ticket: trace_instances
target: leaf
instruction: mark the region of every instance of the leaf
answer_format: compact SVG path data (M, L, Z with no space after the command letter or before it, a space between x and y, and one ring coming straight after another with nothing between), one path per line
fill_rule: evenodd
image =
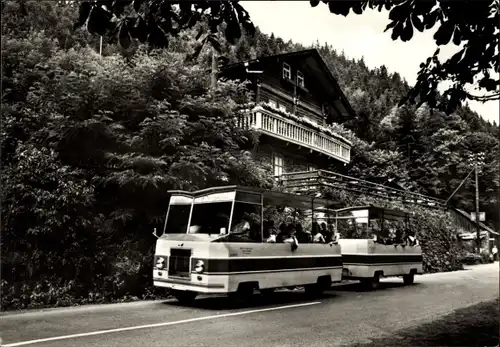
M386 27L384 31L385 32L392 28L394 28L397 24L399 22L393 21L389 23Z
M409 18L406 22L406 24L403 29L400 36L402 41L405 42L411 40L411 39L413 35L413 27L411 22Z
M142 17L138 17L134 28L135 30L134 37L138 39L141 43L145 43L147 39L148 35L148 30L146 22Z
M140 9L142 4L143 4L144 0L134 0L133 5L135 11L138 12L139 12Z
M403 25L405 25L401 22L398 22L396 26L393 29L392 35L391 36L392 40L397 40L400 36L404 28Z
M407 16L408 13L410 9L407 3L403 3L403 4L395 6L389 13L389 18L390 20L399 21L404 20Z
M128 26L127 27L126 23L123 23L120 28L119 35L119 40L120 46L124 48L124 49L128 49L130 47L131 43L131 38L130 38Z
M415 27L419 32L423 32L424 28L424 25L422 21L419 17L418 15L414 14L412 16L412 20L413 24Z
M492 91L496 90L500 82L490 78L483 78L479 83L479 87L484 88L488 91Z
M96 33L101 36L105 34L108 26L112 17L112 14L101 7L94 7L91 11L87 26L90 33Z
M348 16L351 6L350 1L329 1L328 4L330 12L335 14L339 14L344 16Z
M168 47L168 38L166 37L164 32L153 22L152 21L148 27L149 32L150 32L147 40L152 46L160 48L164 48Z
M449 21L443 23L434 35L434 39L435 39L437 45L447 45L450 41L452 37L455 25Z
M79 11L79 16L78 21L74 24L73 28L76 29L84 24L87 20L89 16L91 10L91 6L89 2L85 1L80 4Z
M427 29L431 29L436 23L438 19L438 14L436 10L434 10L434 11L426 15L424 15L424 20L425 28Z
M363 13L363 9L362 8L363 2L359 1L355 3L352 8L353 12L359 15Z

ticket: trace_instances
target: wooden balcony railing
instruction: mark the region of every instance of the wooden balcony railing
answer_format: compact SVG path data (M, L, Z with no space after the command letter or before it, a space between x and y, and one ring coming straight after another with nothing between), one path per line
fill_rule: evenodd
M273 137L297 144L326 155L346 163L350 162L350 145L347 144L326 133L321 132L311 127L296 122L283 116L259 107L250 112L242 116L239 120L239 127L252 128Z

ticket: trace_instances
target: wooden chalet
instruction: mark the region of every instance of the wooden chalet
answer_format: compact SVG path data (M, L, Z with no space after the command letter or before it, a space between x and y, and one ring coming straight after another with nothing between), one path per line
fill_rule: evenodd
M327 126L333 122L339 122L354 117L355 113L324 61L315 49L302 51L266 57L227 66L219 73L219 77L251 81L250 87L255 94L256 107L240 119L240 126L253 128L261 133L260 143L255 152L256 159L262 164L269 164L273 166L275 176L280 176L285 173L321 169L326 169L333 163L350 163L351 143Z

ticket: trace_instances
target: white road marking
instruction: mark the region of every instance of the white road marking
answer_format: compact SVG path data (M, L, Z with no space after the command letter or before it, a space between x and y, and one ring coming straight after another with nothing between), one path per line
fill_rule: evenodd
M229 317L277 310L314 305L322 303L320 301L306 303L289 305L269 308L260 309L238 312L216 315L194 318L176 321L128 327L111 329L68 335L33 340L13 343L3 345L3 347L10 347L21 346L39 343L82 337L99 335L119 332L143 329L167 326L193 322L207 320Z

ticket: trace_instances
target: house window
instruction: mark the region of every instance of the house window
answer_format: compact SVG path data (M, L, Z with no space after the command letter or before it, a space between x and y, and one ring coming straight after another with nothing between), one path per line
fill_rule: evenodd
M284 160L282 156L280 155L274 154L273 159L273 164L274 176L279 176L283 174L284 170Z
M304 88L305 84L304 83L304 75L299 71L297 71L297 85L300 87Z
M279 105L279 110L285 112L287 112L287 109L286 105L280 104Z
M287 63L283 63L283 78L291 80L291 67Z
M308 166L308 171L316 171L317 169L313 166Z
M269 99L268 104L270 106L274 108L277 108L277 102L275 100Z

